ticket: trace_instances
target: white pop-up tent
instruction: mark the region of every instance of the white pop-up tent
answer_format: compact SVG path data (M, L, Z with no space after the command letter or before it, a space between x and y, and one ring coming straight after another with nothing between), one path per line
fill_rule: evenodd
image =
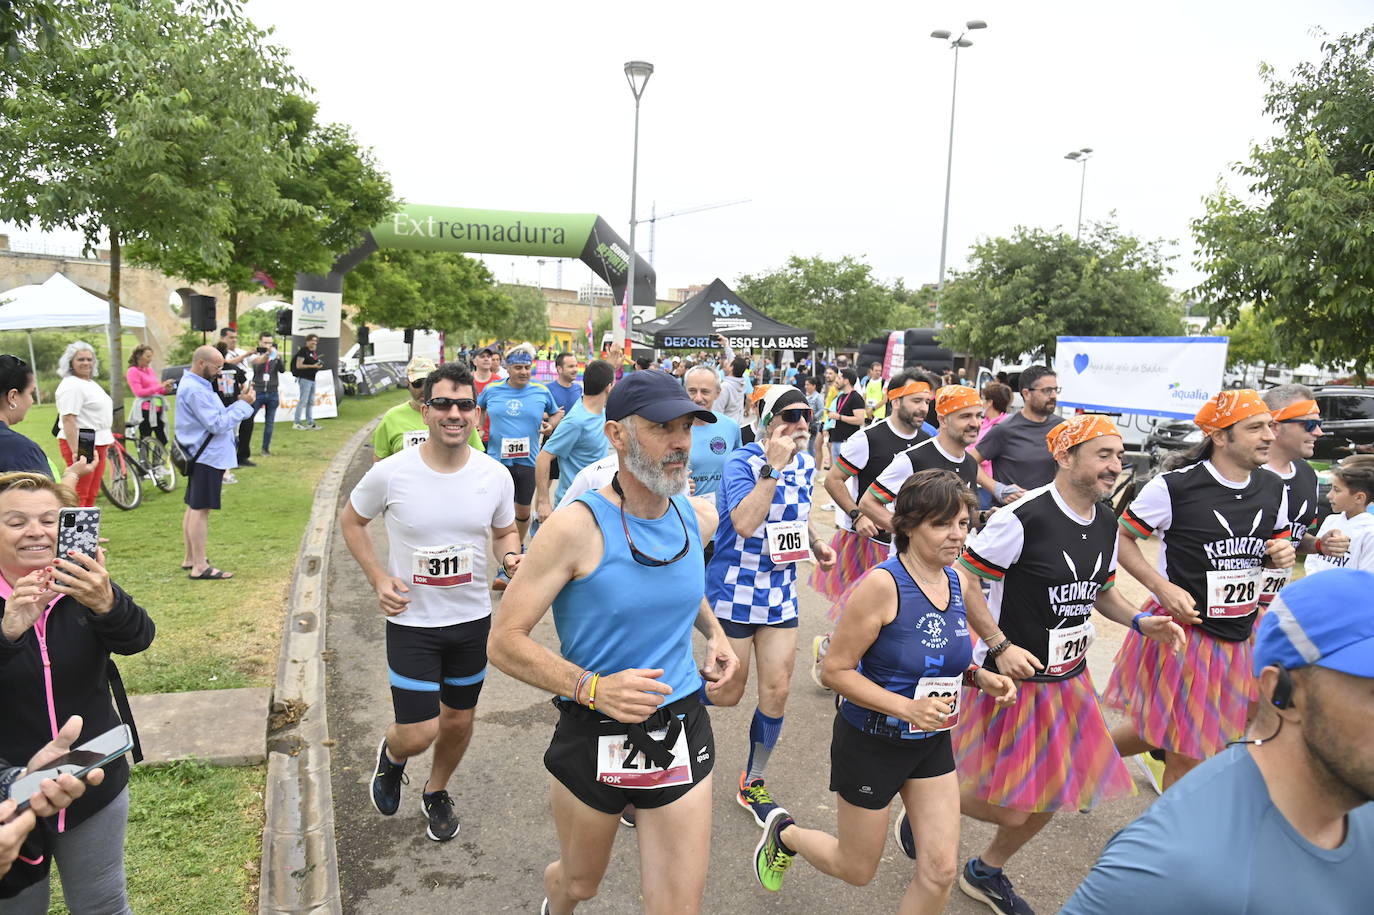
M23 330L29 332L30 365L35 364L31 330L62 327L104 327L109 338L109 301L83 289L60 273L55 273L43 283L22 286L0 292L0 330ZM146 328L146 316L139 312L121 306L119 312L122 327Z

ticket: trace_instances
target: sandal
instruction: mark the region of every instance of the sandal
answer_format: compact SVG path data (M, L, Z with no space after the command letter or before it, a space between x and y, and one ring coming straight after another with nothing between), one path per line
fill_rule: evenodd
M233 577L233 573L223 571L212 566L208 566L205 571L198 575L189 575L188 578L192 580L227 580Z

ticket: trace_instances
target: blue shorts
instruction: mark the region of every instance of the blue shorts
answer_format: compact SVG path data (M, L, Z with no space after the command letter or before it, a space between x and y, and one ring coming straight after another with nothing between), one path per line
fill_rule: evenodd
M790 619L774 623L742 623L721 618L718 619L727 637L737 639L751 639L759 628L769 628L782 629L797 628L799 624L799 617L795 616Z

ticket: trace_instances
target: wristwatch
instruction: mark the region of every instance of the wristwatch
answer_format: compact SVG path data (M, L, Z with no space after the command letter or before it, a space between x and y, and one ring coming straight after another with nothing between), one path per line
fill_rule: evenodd
M848 516L851 521L856 521L861 513L859 508L855 507L847 512Z
M770 464L765 463L758 471L758 478L760 481L777 477L777 470Z

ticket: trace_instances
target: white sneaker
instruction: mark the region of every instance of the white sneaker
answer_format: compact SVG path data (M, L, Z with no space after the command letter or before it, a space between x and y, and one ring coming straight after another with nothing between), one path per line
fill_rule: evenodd
M823 682L821 677L822 663L829 647L831 635L827 635L813 637L812 652L813 659L811 673L812 679L818 686L828 689Z
M818 506L820 510L833 511L838 507L832 501L828 501Z
M300 423L293 422L292 427L295 430L305 430L307 427Z
M1133 756L1136 763L1145 774L1150 785L1159 796L1163 794L1164 763L1156 759L1147 752Z
M232 471L226 471L223 477L223 484L233 484L238 482Z

